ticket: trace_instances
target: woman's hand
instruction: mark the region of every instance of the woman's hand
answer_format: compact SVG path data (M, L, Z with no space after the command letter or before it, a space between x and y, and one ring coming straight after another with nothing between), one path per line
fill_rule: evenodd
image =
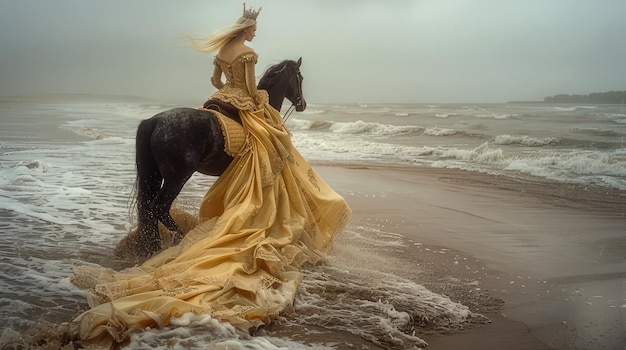
M220 89L224 86L224 83L220 80L222 79L215 78L213 75L210 80L211 80L212 85L219 90Z

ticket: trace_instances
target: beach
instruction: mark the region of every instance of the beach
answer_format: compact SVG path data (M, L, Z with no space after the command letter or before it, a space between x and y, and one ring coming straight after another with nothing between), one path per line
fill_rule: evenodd
M141 1L60 1L4 1L0 7L0 240L0 349L82 349L111 335L123 350L249 349L260 350L626 350L626 46L619 44L626 29L626 1L258 1L229 4L216 1L153 2ZM211 100L235 122L200 107ZM323 180L346 201L351 211L323 184ZM279 116L260 102L268 100Z
M317 170L345 196L354 211L351 226L363 222L375 222L405 236L410 247L404 268L410 270L415 266L414 278L431 290L441 293L488 317L491 323L474 325L447 335L435 334L426 338L430 349L482 348L481 349L621 349L626 346L626 282L625 265L626 193L598 188L584 188L565 184L516 179L473 172L422 167L375 166L318 166ZM339 244L351 244L341 238Z
M174 326L136 333L128 349L161 348L163 343L197 344L200 349L230 344L266 349L589 349L623 349L625 345L626 281L626 152L621 144L626 118L619 106L403 105L344 105L315 105L288 120L294 145L335 190L344 196L354 213L329 254L319 264L302 267L303 279L293 306L271 325L252 337L206 316L186 316ZM132 206L135 132L138 122L170 107L149 101L107 97L54 97L0 103L0 246L0 344L21 340L26 333L39 338L38 329L62 325L88 309L86 293L71 283L73 266L94 264L119 270L134 264L114 255L117 244L137 225ZM176 207L194 215L203 196L216 178L194 173L176 200Z

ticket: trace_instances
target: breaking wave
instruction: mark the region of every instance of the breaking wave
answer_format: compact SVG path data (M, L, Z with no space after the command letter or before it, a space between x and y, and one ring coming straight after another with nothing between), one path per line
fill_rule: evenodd
M534 138L527 136L518 136L504 135L496 136L493 142L499 145L509 145L516 144L524 146L531 146L533 147L551 145L556 145L560 143L559 139L554 137L546 138L538 139L540 138Z
M410 126L408 125L400 126L370 122L366 122L359 120L352 122L336 122L331 125L330 130L333 132L341 134L370 134L380 136L387 136L404 134L414 132L420 132L425 129L420 126Z

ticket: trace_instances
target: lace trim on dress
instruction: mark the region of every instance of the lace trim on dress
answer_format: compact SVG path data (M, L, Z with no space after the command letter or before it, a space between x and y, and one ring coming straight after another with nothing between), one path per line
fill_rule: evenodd
M224 87L211 96L211 98L215 99L232 104L234 106L238 109L243 110L256 110L256 104L254 100L248 93L241 89L236 87L228 86L224 86Z

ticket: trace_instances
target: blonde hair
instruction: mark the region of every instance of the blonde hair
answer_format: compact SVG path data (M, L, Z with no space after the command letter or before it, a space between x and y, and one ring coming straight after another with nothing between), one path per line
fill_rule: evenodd
M205 38L190 38L193 48L197 51L205 53L211 53L217 51L223 47L229 42L240 34L244 30L256 24L256 20L243 16L242 16L234 24L218 29L209 36Z

